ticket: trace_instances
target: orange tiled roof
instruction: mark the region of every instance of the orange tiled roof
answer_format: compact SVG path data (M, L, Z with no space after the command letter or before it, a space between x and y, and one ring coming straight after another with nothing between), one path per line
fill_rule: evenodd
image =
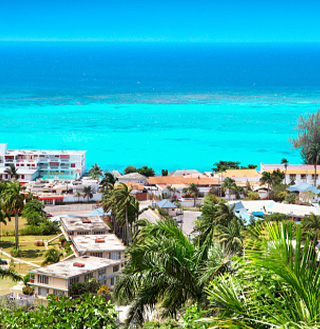
M123 184L127 185L128 187L133 189L136 190L144 190L144 185L138 183L124 182ZM114 185L116 186L114 187L116 187L120 184L118 183Z
M261 176L256 169L228 169L223 173L223 177L231 177L229 178L236 177L259 177Z

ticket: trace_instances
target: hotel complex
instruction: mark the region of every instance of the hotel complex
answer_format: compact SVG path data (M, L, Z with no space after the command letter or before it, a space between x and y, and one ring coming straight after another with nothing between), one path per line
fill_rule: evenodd
M19 181L23 183L40 178L66 178L75 179L80 177L85 173L86 167L86 151L68 151L36 150L7 150L7 143L0 143L0 179L7 180L11 179L10 175L5 172L8 167L13 164L17 168L17 172L19 175Z

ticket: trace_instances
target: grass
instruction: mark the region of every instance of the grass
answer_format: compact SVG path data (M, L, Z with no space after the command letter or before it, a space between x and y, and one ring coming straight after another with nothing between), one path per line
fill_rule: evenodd
M17 284L17 282L15 282L8 278L4 278L6 279L1 279L0 290L0 296L8 294L10 292L10 288L11 288Z
M7 223L6 225L2 223L0 225L1 225L0 228L1 235L5 235L7 231L14 234L15 226L15 221L14 217L11 217L11 221L8 221L7 219ZM27 221L26 219L20 216L19 217L19 230L25 228Z
M40 240L47 241L57 236L58 235L39 235L41 236L35 235L23 235L19 236L19 242L30 241L36 241ZM2 236L0 240L1 241L8 241L13 242L15 241L15 237L13 236ZM57 241L55 239L53 243Z

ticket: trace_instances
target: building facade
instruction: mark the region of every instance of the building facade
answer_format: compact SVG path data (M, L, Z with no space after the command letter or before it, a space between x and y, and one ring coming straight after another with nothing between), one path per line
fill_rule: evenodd
M124 263L120 260L103 259L94 257L83 256L69 260L63 261L30 271L33 275L28 284L34 287L35 296L45 299L49 294L69 296L69 289L74 283L81 282L86 282L94 278L102 285L107 285L111 291L112 290L120 273Z
M81 177L85 173L86 167L86 151L68 151L36 150L7 150L7 143L0 143L0 178L4 180L8 180L12 178L4 170L12 165L15 166L19 175L19 182L27 182L39 178L66 178L75 179Z

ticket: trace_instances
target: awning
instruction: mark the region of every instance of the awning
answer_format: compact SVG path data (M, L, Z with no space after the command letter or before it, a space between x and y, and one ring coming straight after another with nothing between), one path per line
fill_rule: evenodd
M71 156L67 155L60 155L61 158L69 158Z
M48 164L53 165L59 165L59 162L51 162Z
M39 196L38 199L41 200L56 200L60 199L60 200L64 198L64 196Z

